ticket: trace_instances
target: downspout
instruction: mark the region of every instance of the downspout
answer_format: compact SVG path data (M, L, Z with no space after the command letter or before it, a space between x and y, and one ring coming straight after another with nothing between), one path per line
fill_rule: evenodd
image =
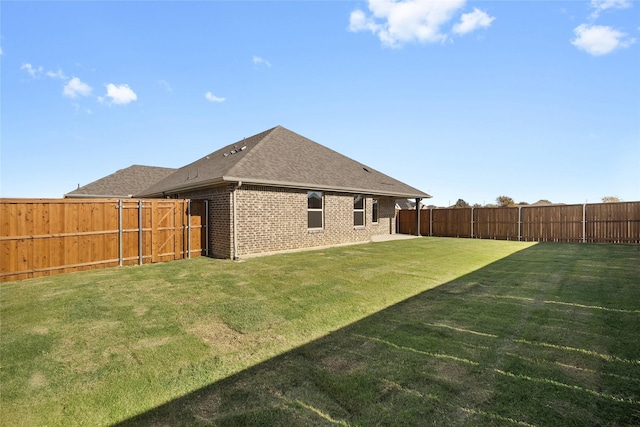
M237 233L237 226L238 222L237 219L236 196L236 190L242 186L242 181L238 181L237 185L234 188L232 193L233 213L233 255L232 260L239 260L238 256Z
M206 236L207 236L205 240L205 253L208 258L210 255L209 247L210 243L210 230L209 221L210 223L209 217L210 213L209 208L209 201L208 199L204 201L205 205L205 222Z

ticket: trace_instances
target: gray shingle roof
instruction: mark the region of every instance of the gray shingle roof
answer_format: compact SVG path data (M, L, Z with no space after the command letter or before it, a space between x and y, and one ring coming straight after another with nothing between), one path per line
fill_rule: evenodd
M142 191L146 188L176 171L176 169L150 166L133 165L127 168L119 170L112 174L81 187L66 194L65 197L70 198L85 198L108 197L127 198Z
M246 184L266 185L282 187L311 189L413 198L429 198L429 195L319 144L281 126L273 128L220 149L180 169L136 195L150 197L182 192L205 187L240 181Z

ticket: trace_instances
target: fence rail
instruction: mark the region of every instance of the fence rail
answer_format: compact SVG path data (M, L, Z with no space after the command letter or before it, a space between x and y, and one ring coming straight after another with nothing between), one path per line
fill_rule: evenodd
M208 201L190 200L147 199L142 200L124 199L99 199L85 200L63 199L0 199L0 281L17 280L60 273L116 266L142 264L194 257L205 254L208 250L207 228Z
M640 243L640 202L611 203L568 205L530 206L487 208L442 208L420 210L420 235L430 236L532 241L619 243ZM397 217L399 233L416 235L417 222L415 210L401 210Z

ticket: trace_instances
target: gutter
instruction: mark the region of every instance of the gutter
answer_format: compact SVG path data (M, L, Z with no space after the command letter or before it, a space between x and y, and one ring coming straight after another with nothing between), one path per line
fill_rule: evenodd
M207 187L230 183L240 183L261 186L270 186L286 188L301 189L323 191L331 191L356 194L371 194L400 198L414 199L417 197L425 199L433 197L432 196L422 192L401 193L397 192L371 189L333 186L322 186L317 184L284 182L272 180L255 180L238 177L228 176L204 181L192 185L186 184L181 186L173 187L168 191L143 194L135 197L164 197L165 193L170 194L196 190Z
M246 184L262 186L272 186L288 188L303 189L323 191L330 191L351 193L358 194L373 194L381 196L387 196L401 198L431 198L432 196L422 192L410 193L401 193L389 191L356 188L333 186L335 187L323 186L319 186L318 184L296 183L267 180L254 180L235 177L223 176L222 181L240 182Z

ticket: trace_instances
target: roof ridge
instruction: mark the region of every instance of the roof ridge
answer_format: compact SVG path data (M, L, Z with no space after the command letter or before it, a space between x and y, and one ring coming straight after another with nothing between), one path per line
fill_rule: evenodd
M167 167L163 166L151 165L133 164L123 169L126 169L134 167L155 168L170 169L174 169L176 168Z

